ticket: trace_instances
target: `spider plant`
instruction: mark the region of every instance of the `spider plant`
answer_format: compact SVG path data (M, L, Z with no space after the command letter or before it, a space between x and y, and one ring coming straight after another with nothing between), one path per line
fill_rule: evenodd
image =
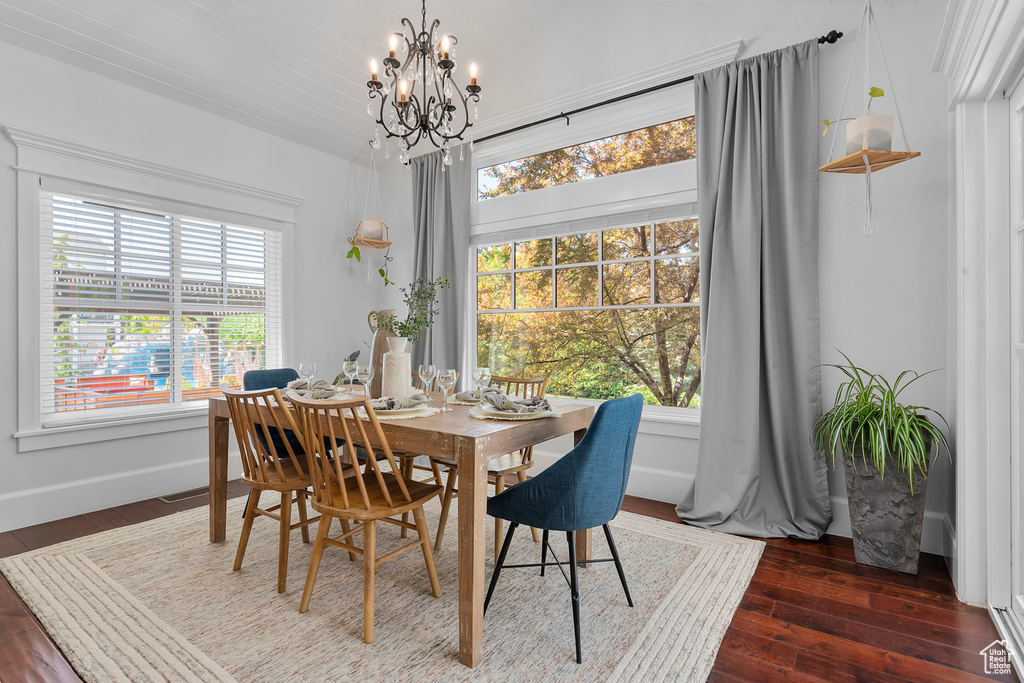
M912 492L914 469L927 475L930 447L935 444L949 452L948 445L942 431L920 412L934 413L948 427L946 421L937 411L923 406L907 405L899 402L900 395L912 384L932 371L921 374L910 370L902 372L893 383L856 365L843 353L847 365L828 364L824 367L836 367L848 377L838 388L833 407L815 422L812 439L819 452L831 457L834 464L837 453L845 453L855 468L858 456L865 467L872 465L883 479L888 465L893 465L908 476Z

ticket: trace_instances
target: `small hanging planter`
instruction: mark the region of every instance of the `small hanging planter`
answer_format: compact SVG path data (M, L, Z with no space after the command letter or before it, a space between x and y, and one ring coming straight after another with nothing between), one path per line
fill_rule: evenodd
M355 237L349 238L349 243L355 248L368 248L374 250L386 250L390 247L391 243L388 239L388 227L380 217L371 217L363 220L358 224Z
M846 155L868 151L877 151L892 152L892 138L893 116L889 114L869 114L852 120L846 125Z

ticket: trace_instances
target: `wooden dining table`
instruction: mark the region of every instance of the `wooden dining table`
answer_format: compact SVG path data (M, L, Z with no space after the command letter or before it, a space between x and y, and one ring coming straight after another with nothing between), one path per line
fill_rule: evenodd
M595 412L592 405L552 399L551 403L561 415L529 420L483 420L470 416L468 406L452 405L453 411L409 419L381 420L382 430L392 449L407 452L454 459L458 467L458 571L459 659L465 666L474 667L482 660L483 610L485 586L485 559L488 547L485 523L488 482L487 465L491 458L571 433L576 443L583 437ZM219 543L225 541L230 417L226 399L218 397L209 399L210 534L210 542ZM576 534L577 562L591 559L591 531Z

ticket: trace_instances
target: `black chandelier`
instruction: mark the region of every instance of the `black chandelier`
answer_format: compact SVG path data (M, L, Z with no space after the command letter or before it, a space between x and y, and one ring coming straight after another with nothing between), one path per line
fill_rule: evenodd
M472 126L477 117L477 106L481 89L477 82L475 63L470 66L470 83L463 92L455 83L451 73L457 68L454 60L457 40L454 36L441 34L439 20L435 19L427 30L425 0L423 0L421 29L418 33L409 18L402 18L403 32L391 34L389 41L389 57L384 60L383 83L378 77L376 60L371 62L368 113L376 119L375 134L370 144L376 149L381 148L381 128L386 139L398 138L400 149L399 161L408 163L407 151L426 137L437 147L444 150L444 165L452 164L450 150L453 141L472 143ZM398 59L400 42L404 42L403 62Z

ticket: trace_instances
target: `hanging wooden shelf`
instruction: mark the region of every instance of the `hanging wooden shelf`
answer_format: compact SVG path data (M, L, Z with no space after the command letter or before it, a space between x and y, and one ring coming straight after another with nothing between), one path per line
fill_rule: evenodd
M349 238L349 242L354 246L367 248L377 250L387 250L391 245L391 241L365 238Z
M856 174L866 174L868 163L872 173L916 157L920 156L920 152L914 151L900 151L860 150L820 167L821 172Z

